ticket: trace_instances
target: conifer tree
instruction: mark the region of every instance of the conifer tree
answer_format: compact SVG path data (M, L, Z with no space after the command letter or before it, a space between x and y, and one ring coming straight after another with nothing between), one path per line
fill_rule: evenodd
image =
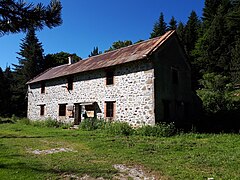
M180 40L182 43L183 46L184 44L185 40L184 42L185 31L185 27L183 23L181 22L179 22L177 27L176 31Z
M15 114L19 116L26 116L27 106L27 99L26 97L27 93L27 89L26 82L28 81L43 71L43 53L42 44L41 44L36 36L35 31L32 27L31 29L29 29L26 36L22 41L20 45L20 52L18 52L19 58L18 56L19 64L20 65L13 64L14 68L15 66L14 73L14 84L12 87L13 96L12 99L14 107L13 108Z
M169 23L168 30L176 30L177 28L177 22L173 16L172 17Z
M240 38L238 38L237 42L236 40L236 44L235 46L232 50L232 56L230 69L231 73L231 79L234 84L240 84Z
M7 67L4 73L0 67L0 110L0 116L10 116L11 112L11 86L10 88L12 76L11 75L11 71L9 67Z
M14 65L15 69L16 72L24 76L25 82L31 79L43 71L44 61L42 43L41 44L36 36L35 31L32 27L31 29L29 29L25 38L23 39L21 44L20 45L20 52L18 52L18 55L20 55L20 57L18 57L19 63L19 65Z
M203 10L203 16L202 18L204 22L204 26L207 27L209 27L214 18L214 17L217 13L218 8L221 3L222 0L205 0L205 4Z
M35 5L32 3L27 3L26 1L18 0L19 1L13 0L1 0L0 3L0 36L5 34L12 33L17 33L22 31L25 32L30 28L33 27L36 29L43 29L44 25L50 28L58 26L62 24L61 14L62 6L60 1L58 0L51 0L50 4L47 6L45 6L41 3L37 3L39 4Z
M185 33L184 31L185 36L184 37L184 41L185 49L188 55L191 56L191 52L195 47L195 45L198 39L199 35L199 33L201 25L200 20L199 20L197 15L195 11L192 11L188 19L187 23L185 27Z
M164 20L164 16L162 12L161 11L160 16L157 22L155 22L152 32L150 35L150 38L152 38L160 36L166 33L167 29L167 25Z
M90 57L95 56L103 53L100 51L99 51L98 47L94 47L93 50L89 56Z

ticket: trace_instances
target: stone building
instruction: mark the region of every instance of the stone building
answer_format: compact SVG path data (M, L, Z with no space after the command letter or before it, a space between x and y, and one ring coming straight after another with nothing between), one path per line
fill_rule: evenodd
M76 63L71 63L71 59L69 59L69 64L51 68L28 82L28 118L34 120L39 120L49 118L55 119L66 122L71 122L78 125L85 117L94 117L127 122L134 126L146 124L152 125L161 121L182 121L189 118L193 111L193 104L191 86L190 68L183 50L180 45L177 35L175 31L169 31L162 36L142 42L126 47L82 60Z

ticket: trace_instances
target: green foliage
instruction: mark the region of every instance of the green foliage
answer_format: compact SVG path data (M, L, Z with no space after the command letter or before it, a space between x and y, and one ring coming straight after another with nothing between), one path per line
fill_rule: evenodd
M133 134L134 132L133 128L127 123L125 122L108 122L105 126L105 131L106 129L107 133L115 135L121 135L128 136Z
M119 41L121 40L115 42L114 41L112 45L108 50L104 51L107 52L118 49L125 47L126 47L133 44L131 40Z
M21 44L20 45L20 52L18 52L18 55L20 55L20 57L18 57L19 61L19 65L14 65L15 69L16 72L20 75L24 77L25 81L27 81L31 79L43 71L43 66L44 60L43 53L44 51L42 47L42 43L40 43L35 33L35 31L32 27L31 29L29 29L25 38L23 39ZM23 83L25 82L20 82Z
M173 16L172 17L170 20L167 30L176 30L177 28L177 22Z
M204 87L202 89L197 91L197 92L199 96L203 102L203 105L206 112L211 113L215 113L227 111L235 110L239 108L239 103L235 102L234 96L232 92L233 92L233 87L231 83L229 83L229 79L225 76L213 73L208 73L203 75L203 78L204 79L200 80L200 84Z
M191 52L194 48L196 43L199 36L201 24L200 20L199 20L197 15L195 11L192 11L189 17L188 16L188 20L184 30L184 43L185 49L188 55L190 56L191 54Z
M37 30L43 29L44 26L51 28L58 26L62 24L61 14L62 6L60 1L56 0L51 0L51 2L48 6L44 6L41 2L35 5L33 3L29 3L24 1L7 0L1 0L0 3L0 35L2 35L10 33L17 33L22 31L25 32L30 28L39 29Z
M4 73L0 67L0 116L7 116L9 114L8 111L9 107L9 103L11 99L10 84L10 82L6 76L6 73L7 69Z
M240 37L237 37L237 38L236 42L235 47L232 48L231 54L232 56L230 68L231 80L232 82L236 84L240 84Z
M176 129L173 123L167 124L169 123L160 123L156 125L152 126L148 125L135 129L132 128L128 123L124 122L117 121L115 122L108 121L95 119L87 119L82 121L79 127L83 130L91 131L95 130L100 129L108 133L108 134L117 135L122 135L127 136L135 134L137 135L146 136L164 137L168 137L176 134Z
M66 52L58 52L60 53L51 54L47 54L45 57L44 70L48 69L49 68L65 64L68 64L68 57L71 56L72 56L73 61L76 62L77 62L82 59L82 58L78 56L74 53L75 54L71 54Z
M90 131L98 129L103 129L106 122L102 119L90 118L86 118L88 119L84 119L80 124L79 127L80 129Z
M95 56L103 53L100 51L99 51L98 47L94 47L93 50L89 56L90 57Z
M215 14L216 15L218 8L221 3L222 0L205 0L205 5L203 9L203 19L205 26L205 27L209 27L214 18Z
M157 22L155 22L152 32L150 35L150 39L153 38L160 36L162 36L167 30L167 25L164 20L164 16L162 12L161 11L159 18Z
M185 27L183 23L181 22L179 22L177 27L176 31L180 40L182 44L183 45L184 45L184 41L185 31Z
M31 125L36 127L40 127L57 128L67 129L69 128L73 125L69 123L66 123L62 122L49 118L45 120L30 120L27 118L18 118L18 119L17 123L27 125Z
M147 136L162 137L168 137L172 136L176 134L176 129L174 124L172 123L160 123L158 124L153 126L147 125L141 127L137 129L136 130L136 134L143 136Z

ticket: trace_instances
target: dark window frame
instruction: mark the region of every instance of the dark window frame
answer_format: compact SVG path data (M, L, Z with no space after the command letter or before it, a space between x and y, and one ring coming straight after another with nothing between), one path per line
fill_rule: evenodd
M110 70L106 71L106 85L113 85L114 83L114 70Z
M105 104L105 109L106 107L105 112L106 113L105 116L107 118L114 118L115 114L115 102L113 101L106 101Z
M45 114L45 105L40 105L40 116L44 116Z
M45 82L41 82L41 94L44 94L45 92L46 86Z
M59 116L66 116L66 104L59 104Z
M67 84L68 90L73 90L73 77L68 77L67 79L67 83L68 85Z

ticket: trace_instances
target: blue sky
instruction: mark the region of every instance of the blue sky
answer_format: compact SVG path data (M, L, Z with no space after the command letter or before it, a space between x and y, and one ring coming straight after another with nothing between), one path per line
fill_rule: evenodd
M165 20L167 24L173 15L177 21L186 22L192 10L196 11L199 17L201 17L204 4L204 0L117 0L61 0L63 7L62 15L63 23L61 26L51 29L45 28L41 31L37 32L37 36L39 40L43 44L44 54L55 53L63 51L70 53L75 53L82 58L86 58L94 48L92 47L98 46L101 51L108 49L114 41L123 40L130 40L135 42L141 39L145 40L149 38L151 32L154 24L157 20L159 18L160 12L163 12ZM25 34L21 33L19 34L11 34L0 37L0 67L5 68L13 63L18 64L17 54L21 41L25 36ZM27 2L37 3L41 2L46 5L49 4L50 0L28 0Z

